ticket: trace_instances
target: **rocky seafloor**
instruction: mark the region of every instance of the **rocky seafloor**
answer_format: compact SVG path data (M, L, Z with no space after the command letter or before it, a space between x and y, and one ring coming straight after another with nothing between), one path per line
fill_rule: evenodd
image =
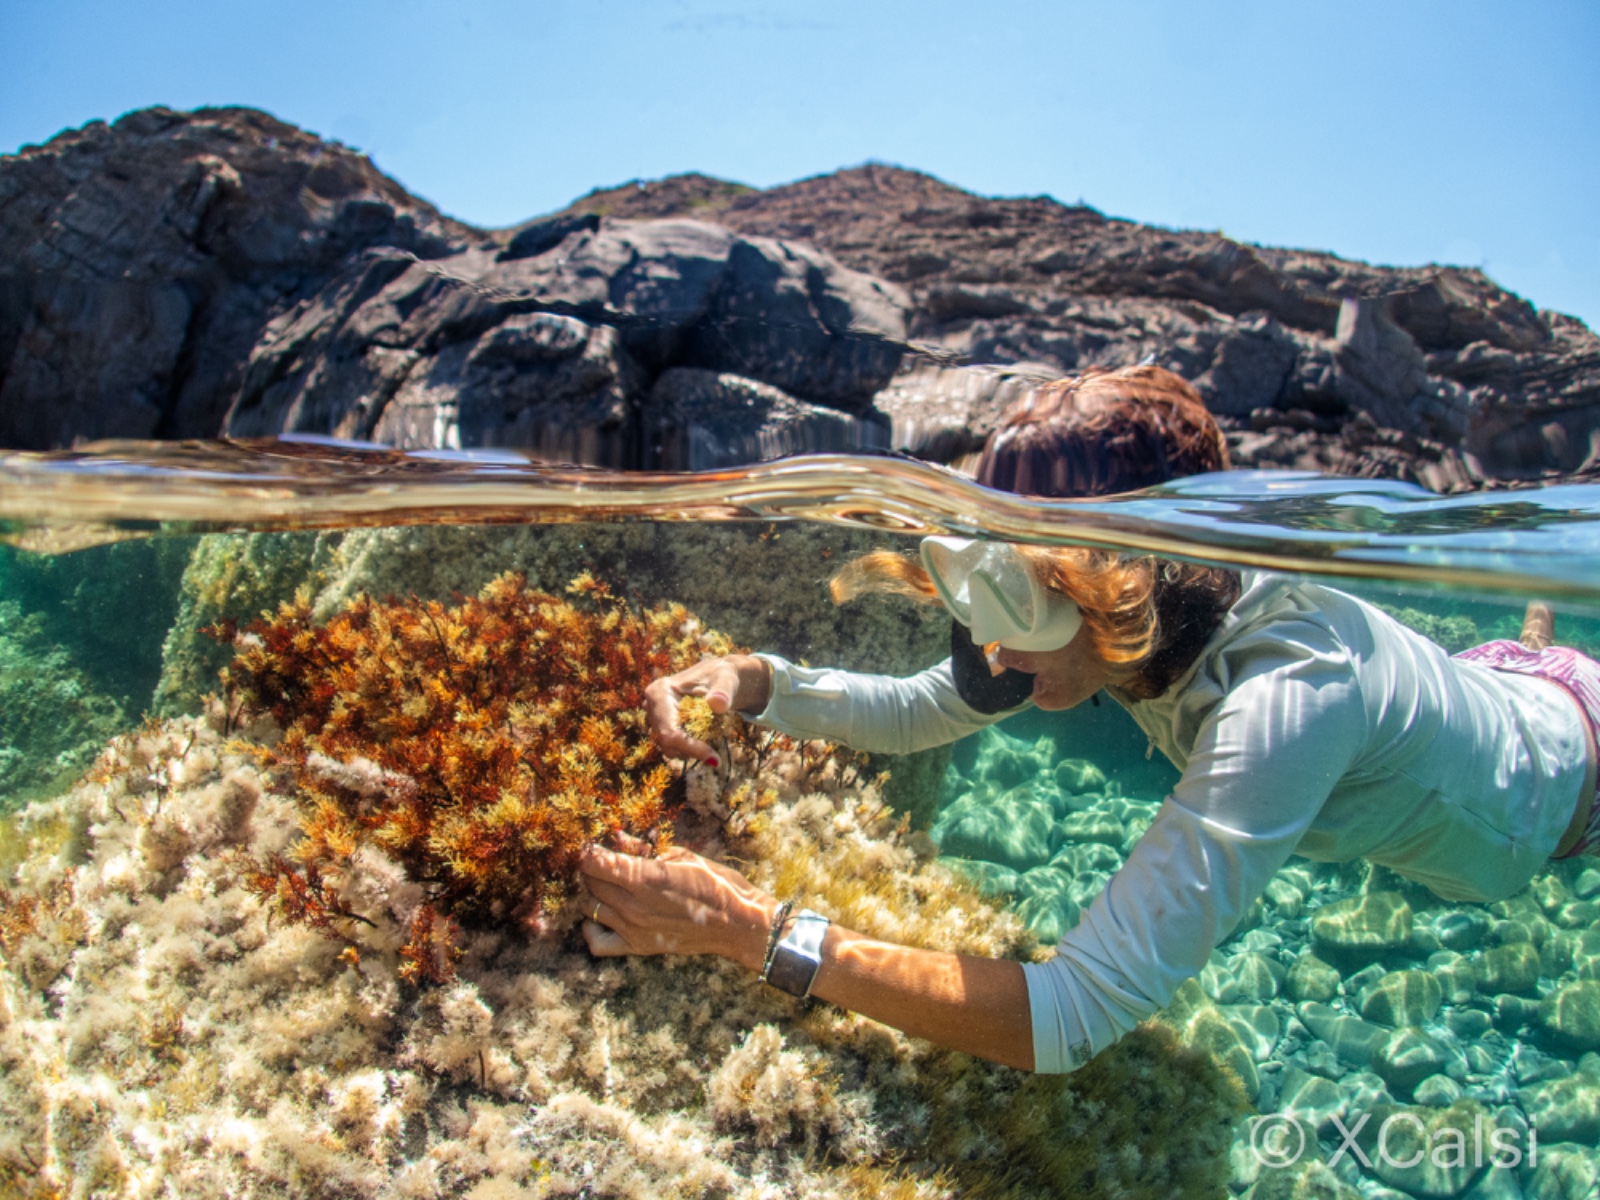
M1204 1045L1241 1078L1256 1110L1240 1123L1230 1157L1230 1187L1256 1200L1272 1197L1577 1198L1594 1195L1600 1166L1600 860L1554 863L1521 894L1488 906L1447 903L1380 866L1293 861L1274 878L1252 912L1165 1014L1194 1043ZM983 731L949 769L932 835L988 895L1012 899L1015 910L1046 943L1071 926L1153 819L1161 792L1126 794L1123 783L1089 761L1062 756L1073 743L1037 734L1036 716L1019 737L1000 726Z
M417 893L390 863L371 857L351 887L369 924L342 942L278 920L240 884L233 857L285 847L296 835L293 789L251 739L197 698L217 653L196 626L265 608L308 580L327 611L361 591L470 589L509 564L553 583L579 558L598 562L642 593L684 593L746 641L866 668L903 670L936 648L938 625L890 601L826 618L818 582L858 542L814 527L697 530L694 550L663 526L533 531L373 530L348 535L203 539L159 572L169 630L157 689L168 715L128 730L134 709L99 649L50 641L74 623L0 611L6 693L64 720L32 720L13 747L6 798L35 797L0 828L0 1195L475 1196L1246 1196L1251 1199L1593 1197L1600 1170L1600 863L1560 863L1501 905L1451 905L1379 868L1293 862L1163 1016L1070 1078L1033 1077L940 1051L824 1005L801 1009L717 961L591 959L566 926L543 939L492 928L473 935L454 984L416 989L399 977L397 954ZM785 894L894 941L1018 957L1036 955L1076 919L1149 822L1173 777L1114 704L1024 716L958 745L948 757L891 766L945 781L907 829L893 784L790 755L691 778L690 840ZM124 546L58 561L41 583L38 563L10 562L13 595L96 595L130 630L160 623L138 609L137 556L166 562L173 548ZM1513 614L1467 616L1444 602L1394 611L1453 650L1512 631ZM716 559L761 584L774 603L743 612L694 567L710 534Z

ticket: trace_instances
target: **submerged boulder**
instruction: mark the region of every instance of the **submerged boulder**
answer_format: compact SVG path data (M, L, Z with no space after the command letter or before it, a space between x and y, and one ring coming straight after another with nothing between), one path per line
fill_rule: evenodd
M1374 892L1350 899L1335 901L1318 908L1312 915L1311 930L1314 941L1325 951L1354 955L1375 954L1404 947L1411 939L1413 917L1411 907L1398 892Z

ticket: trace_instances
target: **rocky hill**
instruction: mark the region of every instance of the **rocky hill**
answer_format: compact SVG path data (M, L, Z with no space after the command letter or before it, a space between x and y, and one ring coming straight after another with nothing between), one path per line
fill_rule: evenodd
M1594 473L1600 458L1600 339L1577 320L1535 308L1470 268L1379 268L1319 253L1251 247L1212 233L1159 230L1046 198L984 199L913 171L869 165L762 191L695 174L595 191L558 213L505 231L478 230L442 216L354 153L250 109L147 110L73 131L0 160L0 445L41 449L97 437L199 437L310 432L414 446L516 446L557 457L622 467L706 468L796 450L890 446L945 461L977 447L1002 406L1041 377L1152 358L1192 379L1230 431L1240 463L1410 478L1440 489Z

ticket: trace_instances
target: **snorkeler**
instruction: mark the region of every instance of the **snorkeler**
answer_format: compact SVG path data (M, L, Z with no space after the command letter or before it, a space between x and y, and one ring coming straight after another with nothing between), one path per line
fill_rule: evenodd
M888 552L866 556L836 579L836 593L888 590L943 604L953 616L952 658L907 679L802 668L769 654L713 658L650 685L648 720L666 751L708 761L712 750L678 728L677 701L692 694L797 737L839 740L861 749L903 753L955 740L1030 704L1062 711L1106 690L1181 772L1181 778L1127 858L1045 963L1026 964L915 949L870 939L779 902L730 869L679 848L654 859L595 848L580 863L594 906L583 931L594 954L715 953L737 960L783 991L818 997L936 1043L1021 1068L1054 1073L1077 1067L1166 1004L1231 932L1291 853L1326 862L1368 857L1454 901L1496 901L1523 888L1549 858L1583 853L1600 844L1600 805L1595 805L1595 722L1600 713L1600 664L1552 644L1549 610L1531 605L1523 642L1494 642L1454 657L1363 601L1319 584L1102 551L925 538L918 563ZM991 438L979 468L981 482L1034 495L1099 495L1227 465L1222 436L1192 389L1164 370L1139 368L1047 384Z

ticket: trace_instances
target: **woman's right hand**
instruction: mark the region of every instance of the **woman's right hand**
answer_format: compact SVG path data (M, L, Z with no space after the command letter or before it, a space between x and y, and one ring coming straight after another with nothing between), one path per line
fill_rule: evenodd
M765 709L770 698L771 680L770 669L764 661L751 655L730 655L706 659L680 672L654 680L645 689L645 708L648 732L666 754L702 761L713 767L720 765L712 748L684 731L679 720L679 705L684 696L703 697L714 712L723 713L731 709L747 712L758 712Z

